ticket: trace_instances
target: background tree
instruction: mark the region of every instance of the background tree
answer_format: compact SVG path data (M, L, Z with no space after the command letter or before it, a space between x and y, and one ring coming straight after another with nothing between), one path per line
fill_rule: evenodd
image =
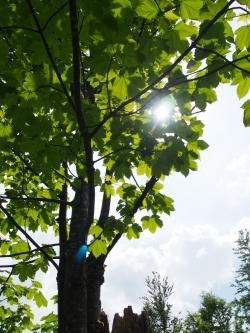
M188 333L242 333L246 332L243 328L242 322L239 319L233 312L232 305L227 303L225 300L216 296L211 293L203 293L201 300L201 305L199 309L196 313L189 313L186 318L184 322L184 328L183 332Z
M94 333L97 329L100 310L100 289L104 279L104 262L121 237L138 238L143 229L154 231L163 225L161 214L173 211L173 200L162 193L163 179L175 170L187 176L190 170L196 170L200 151L208 146L202 139L203 125L195 115L206 110L206 104L216 101L216 88L221 82L236 85L239 98L246 96L250 86L249 69L250 30L245 24L249 11L249 1L204 0L107 0L100 6L100 0L69 0L65 2L58 0L7 0L0 3L0 118L0 181L1 185L0 222L2 260L10 259L2 265L1 279L2 285L1 294L2 300L0 314L2 321L12 318L19 325L32 327L32 323L13 316L16 306L22 309L22 317L32 318L26 299L35 301L39 307L48 304L41 292L41 285L37 280L37 272L48 270L49 265L55 269L59 293L53 298L58 304L58 332ZM250 124L250 101L243 103L245 126ZM157 122L153 115L159 109L169 117ZM51 314L43 319L49 331L55 315ZM23 298L9 297L13 290L19 290ZM244 19L233 29L231 24L237 16ZM140 209L145 214L140 221L135 218ZM46 235L46 244L41 244L42 233ZM113 198L116 194L119 199L117 206ZM25 283L26 289L19 289Z
M172 305L169 300L173 292L173 286L169 284L168 280L165 276L162 280L158 272L153 272L153 278L147 277L146 281L146 285L147 289L146 294L143 298L144 302L143 309L147 314L149 318L151 326L152 333L176 333L181 332L181 320L172 314Z
M245 229L240 231L238 239L236 242L236 247L234 251L237 256L239 260L239 268L236 272L234 287L236 287L236 297L235 304L240 316L248 327L250 329L250 237L249 230Z

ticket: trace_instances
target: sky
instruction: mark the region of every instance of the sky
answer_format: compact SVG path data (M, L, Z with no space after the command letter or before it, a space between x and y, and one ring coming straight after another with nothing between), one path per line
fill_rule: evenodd
M131 305L136 313L142 310L142 301L141 297L145 295L145 278L154 271L168 277L170 284L174 284L173 295L171 299L175 313L180 313L183 317L187 311L194 311L199 307L200 296L203 291L211 291L217 295L231 301L233 297L233 290L231 286L237 266L236 259L232 249L240 228L250 228L250 128L245 128L243 124L243 111L239 108L244 102L238 100L235 89L229 86L221 86L218 90L218 101L209 107L204 114L200 114L199 118L205 123L204 138L209 145L208 149L202 153L198 171L192 173L186 178L181 175L174 174L165 181L165 193L174 199L176 211L169 216L164 217L164 227L153 234L145 231L139 240L128 240L124 238L114 249L107 261L105 280L102 290L102 307L108 314L111 321L115 312L122 313L124 307Z

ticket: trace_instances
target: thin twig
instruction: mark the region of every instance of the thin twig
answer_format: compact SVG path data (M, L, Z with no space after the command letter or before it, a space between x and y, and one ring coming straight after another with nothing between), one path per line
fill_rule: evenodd
M131 173L132 177L138 189L142 192L142 190L135 177L132 171Z
M9 258L18 256L27 254L31 255L36 252L38 252L41 250L36 248L29 251L27 251L12 253L13 254L0 255L0 258ZM42 249L49 248L62 245L63 244L57 243L53 244L50 244L42 246L41 247Z
M228 12L230 10L240 10L244 11L247 15L250 14L250 12L246 9L240 6L236 6L234 7L228 8Z
M108 108L111 113L112 111L111 102L109 90L109 73L113 59L113 57L111 57L109 63L106 74L106 88L107 94L108 104Z
M0 198L5 200L6 199L12 200L25 201L36 201L41 202L58 203L58 204L62 203L62 200L58 199L46 198L40 197L34 198L36 197L27 197L29 196L23 197L19 197L4 195L0 195ZM67 205L72 205L72 203L67 201L65 202L63 202Z
M67 1L59 7L48 19L44 25L43 24L42 31L44 31L46 29L51 20L63 10L67 5Z
M129 215L131 217L133 217L142 205L143 202L146 197L150 191L151 191L158 180L155 176L152 176L146 184L146 185L140 196L137 199L134 204L134 206ZM114 238L107 250L107 253L111 253L110 252L119 240L122 237L123 233L118 233Z
M0 296L1 296L6 287L6 285L11 277L11 276L13 272L13 267L10 272L9 271L8 276L5 281L0 291Z
M11 26L0 26L0 31L2 30L6 30L19 29L28 31L38 33L38 31L29 27L21 26L13 25Z
M36 92L40 90L41 89L45 88L49 88L54 90L62 94L64 94L64 91L56 87L55 87L52 85L46 84L48 85L42 85L40 86L35 90L32 92Z
M248 74L250 74L250 71L247 70L241 67L236 64L235 65L235 60L238 60L236 59L232 61L228 60L225 56L222 55L218 52L214 50L207 48L196 46L196 49L200 50L204 52L209 52L207 53L213 54L222 59L230 65L231 65L236 68ZM250 57L250 54L249 55Z
M27 3L32 16L36 25L37 29L39 33L43 44L45 48L47 54L54 70L63 90L66 97L69 103L74 110L75 107L67 89L63 81L60 73L58 69L52 54L50 48L44 35L43 30L39 22L35 11L32 4L31 0L26 0Z

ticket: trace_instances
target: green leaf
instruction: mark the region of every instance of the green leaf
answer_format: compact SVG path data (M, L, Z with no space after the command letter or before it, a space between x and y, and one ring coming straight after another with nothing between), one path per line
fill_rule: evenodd
M118 4L122 7L124 8L129 7L131 7L131 1L129 0L114 0L113 2L116 4Z
M178 17L173 11L169 11L165 13L164 14L164 15L168 20L173 21L177 21L179 19L179 15Z
M127 237L129 240L133 238L139 238L140 236L141 231L142 231L141 227L137 224L136 223L134 224L133 225L128 227L127 232Z
M18 243L12 245L11 249L11 253L24 252L29 251L29 248L28 243L22 240L21 240L19 241L18 242Z
M33 287L38 288L42 288L42 284L38 281L33 281L32 283Z
M154 233L156 230L158 226L153 218L148 217L144 217L143 219L142 217L142 223L143 229L147 229L152 233Z
M103 229L98 225L91 225L89 232L89 234L93 235L93 236L97 237L102 233Z
M240 80L240 81L237 87L237 94L239 98L242 98L248 94L250 87L250 77L246 77L246 78Z
M46 299L43 294L39 291L37 292L35 292L34 295L34 300L36 304L39 308L41 307L45 307L49 304L48 303Z
M19 279L23 282L30 278L30 279L34 278L35 274L35 267L33 265L29 264L22 263L14 267L13 273L14 275L18 275Z
M113 96L114 96L122 100L126 98L128 93L128 86L129 82L124 76L120 76L118 74L114 82L112 92Z
M12 127L9 125L0 124L0 138L2 138L9 137L12 133Z
M8 251L10 246L9 242L5 242L3 241L1 245L1 252L3 255L7 254Z
M202 150L204 150L208 148L210 146L203 140L199 140L197 141L198 147Z
M23 88L24 86L25 90L32 91L36 89L36 85L33 73L29 72L26 75L24 85L23 83Z
M190 37L197 34L197 29L194 25L188 24L183 23L185 22L179 22L175 27L175 31L178 31L179 35L181 39L186 39L184 38Z
M249 26L243 26L239 28L235 31L236 37L236 44L239 49L242 50L246 49L250 47L250 31Z
M105 184L102 185L101 189L104 190L105 193L107 197L113 196L115 194L115 190L113 186L110 184L105 183Z
M89 251L93 253L93 254L96 258L103 254L106 255L107 253L107 247L106 243L102 240L97 239L97 240L94 241L89 247Z
M203 1L201 0L182 0L180 5L181 13L181 17L184 19L195 19L199 17L199 12L203 5Z
M243 122L246 127L250 127L250 100L247 100L241 107L243 108L244 112Z
M139 5L136 9L136 13L140 16L144 18L149 19L149 20L155 18L158 13L158 8L155 2L156 1L150 0L140 0L140 4Z

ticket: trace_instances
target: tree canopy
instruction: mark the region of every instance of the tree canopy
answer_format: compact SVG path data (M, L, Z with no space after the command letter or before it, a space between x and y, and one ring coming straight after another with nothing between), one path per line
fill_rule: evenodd
M57 270L59 331L76 328L78 332L85 332L88 318L88 332L94 332L93 325L99 310L99 288L103 281L105 259L121 237L138 238L145 228L153 232L163 225L162 213L170 214L174 209L173 200L163 193L163 179L174 171L187 176L191 170L196 170L201 150L208 147L202 139L203 125L196 114L205 111L207 104L216 101L216 88L221 83L235 85L239 99L247 95L250 85L250 30L247 24L250 4L248 0L174 0L106 0L102 2L95 0L70 1L48 0L7 0L0 3L0 150L0 199L0 225L2 258L15 258L2 266L1 295L6 301L0 305L0 319L14 318L13 309L18 306L15 332L32 327L32 316L25 298L35 301L38 306L46 305L47 301L41 293L41 285L36 279L38 271L46 272L50 264ZM74 258L81 246L89 245L87 258L78 261ZM250 126L250 100L243 103L245 125ZM41 233L48 235L59 247L59 252L50 244L40 244ZM154 116L155 108L168 117L158 121ZM114 213L109 211L115 195L119 198ZM145 214L140 221L134 217L140 209ZM51 315L46 318L48 326L56 317ZM95 196L99 192L103 193L102 202Z
M234 312L231 305L221 298L216 296L211 293L204 293L201 298L201 305L199 309L196 313L189 313L185 319L184 324L184 333L246 333L242 325L242 323Z

